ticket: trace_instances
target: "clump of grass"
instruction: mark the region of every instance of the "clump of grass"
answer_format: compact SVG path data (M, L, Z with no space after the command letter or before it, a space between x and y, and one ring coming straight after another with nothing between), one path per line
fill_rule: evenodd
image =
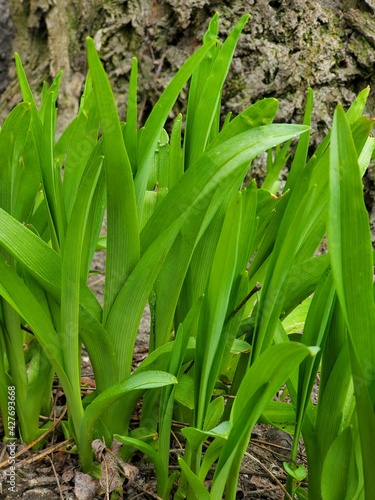
M86 41L89 72L78 114L56 143L55 134L60 73L50 87L44 86L38 110L19 57L15 57L23 101L9 115L0 132L0 405L7 440L14 430L7 419L9 386L15 387L19 436L29 443L45 430L39 427L39 415L49 413L52 378L57 373L67 399L69 419L63 429L74 438L83 471L96 473L91 444L94 438L103 436L108 445L116 438L123 444L120 455L127 460L137 448L154 463L160 498L222 498L235 499L239 469L253 427L259 418L281 429L288 425L295 436L290 461L284 464L288 475L288 492L301 498L367 498L372 486L375 387L373 373L375 354L374 332L373 253L360 180L373 154L372 120L362 115L369 90L362 91L347 113L338 105L331 132L308 159L309 134L313 97L309 90L303 125L272 124L279 105L272 97L258 102L235 117L220 121L221 92L237 42L248 16L243 16L223 43L218 40L218 15L211 20L201 48L182 65L139 131L137 125L137 60L133 59L126 123L119 122L111 87L91 38ZM147 301L152 313L150 353L132 375L131 365L138 326ZM86 285L94 252L106 247L106 277L103 308ZM180 434L185 446L178 473L168 474L172 418L188 424ZM80 355L82 343L91 357L97 390L82 400L80 388ZM267 178L260 189L251 181L245 189L242 183L254 157L268 150ZM169 136L163 127L180 92L190 79L187 117L177 116ZM275 197L273 188L287 159L290 140L300 136L283 193ZM299 486L307 471L295 461L301 433L306 444L309 474L309 492ZM143 401L140 427L129 431L130 416L141 397ZM286 382L292 404L271 401L274 393ZM318 370L322 370L318 404L314 407L309 396ZM329 255L314 255L327 232ZM107 212L107 234L98 241L105 208ZM205 485L206 475L215 463L215 472L209 492ZM295 335L290 318L303 325L303 333Z

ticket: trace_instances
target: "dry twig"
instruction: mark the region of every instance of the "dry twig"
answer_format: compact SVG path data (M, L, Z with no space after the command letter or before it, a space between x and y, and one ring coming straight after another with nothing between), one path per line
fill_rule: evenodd
M271 479L275 481L277 485L281 488L286 498L290 499L288 500L293 500L293 499L282 484L270 470L258 459L252 455L246 451L245 456L254 461L268 474Z

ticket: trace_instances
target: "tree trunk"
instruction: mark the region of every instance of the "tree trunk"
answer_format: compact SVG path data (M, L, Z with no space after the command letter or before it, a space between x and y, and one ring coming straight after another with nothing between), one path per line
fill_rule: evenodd
M63 129L76 111L86 72L85 47L86 35L94 38L114 89L121 117L123 118L132 56L137 56L139 61L139 99L140 121L144 118L182 62L198 47L211 16L217 11L221 14L220 33L225 36L242 14L249 12L251 16L238 45L223 96L223 112L232 111L236 113L262 97L274 95L280 102L279 121L301 121L308 86L313 88L315 97L313 140L318 140L330 124L335 105L340 102L347 107L361 88L373 84L375 55L375 0L316 0L310 3L303 0L124 0L0 0L0 124L9 111L20 99L12 52L19 52L34 91L40 91L42 80L50 81L60 68L64 71L59 99L59 128ZM369 202L373 207L374 193L373 178L367 176ZM181 95L174 113L183 110L185 96ZM375 99L371 92L369 102L369 110L373 110Z

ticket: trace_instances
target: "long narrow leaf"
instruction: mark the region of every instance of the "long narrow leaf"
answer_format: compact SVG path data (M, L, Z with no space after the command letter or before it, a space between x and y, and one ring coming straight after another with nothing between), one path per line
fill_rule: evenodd
M65 370L69 377L76 394L80 396L80 361L79 324L80 284L81 271L82 243L91 202L101 170L103 159L99 158L97 162L90 164L85 173L78 191L77 197L69 223L65 240L62 250L62 274L61 297L61 344Z
M105 323L119 291L139 260L139 233L135 194L131 167L124 143L113 94L106 74L98 56L93 40L88 37L87 42L87 58L92 77L94 90L103 134L107 193L107 243L106 276L103 318L103 323Z
M138 149L138 171L135 181L137 197L138 209L140 220L143 209L144 195L151 167L154 152L163 127L170 111L179 94L191 75L194 69L205 56L215 42L211 42L211 44L204 45L187 60L176 74L171 82L165 90L157 103L154 107L147 120L141 137Z
M187 119L187 123L185 141L185 168L189 168L191 164L195 163L203 152L208 141L216 111L221 95L222 87L226 78L238 39L246 23L250 16L245 14L239 21L225 41L222 47L215 57L209 72L204 81L199 82L204 85L199 97L199 101L194 108L190 107ZM211 53L209 57L214 57Z
M34 333L58 376L63 386L72 415L80 413L76 406L76 395L72 389L69 378L64 369L60 341L50 319L49 315L35 298L18 275L7 264L0 254L0 270L2 278L0 282L0 293L9 303L27 322Z
M138 67L138 63L136 58L132 58L132 66L129 85L128 104L124 134L125 145L128 152L130 163L134 172L137 168L137 124L138 120L137 103L137 89Z
M98 396L95 399L87 408L83 417L79 433L82 446L80 452L82 468L87 471L92 463L91 442L94 427L96 422L107 408L117 401L122 396L132 391L138 391L161 387L171 384L177 383L177 379L172 375L165 372L155 371L150 371L137 374L109 388Z
M197 412L195 426L203 429L204 419L219 369L221 360L219 345L224 346L227 340L221 336L224 329L224 323L227 317L227 312L237 261L238 243L240 231L242 208L242 193L236 193L229 206L218 243L212 266L210 279L202 310L199 331L197 338L197 353L195 362L196 366L195 374L196 406Z
M23 265L46 290L57 300L59 301L61 285L61 263L59 255L50 248L47 244L31 231L0 208L0 244ZM100 318L101 313L101 309L99 304L92 293L88 288L86 284L81 284L81 294L82 302L96 318Z
M215 473L211 494L213 498L221 498L230 468L234 460L238 458L243 440L247 436L274 393L306 356L316 354L316 350L302 345L289 343L272 346L263 353L248 371L241 385L232 408L231 419L232 426L227 440L223 448Z
M110 315L107 322L107 329L111 336L118 360L119 368L118 376L120 380L130 376L133 350L139 323L150 292L162 265L181 227L184 219L180 218L155 240L153 244L143 256L122 288L114 304ZM123 314L125 309L128 314Z
M8 213L13 214L16 208L14 197L14 181L22 152L28 133L31 115L30 110L30 104L26 103L21 103L13 110L7 118L0 132L0 149L1 153L0 166L0 207L7 211Z
M82 98L79 112L75 120L70 140L65 151L66 157L64 163L64 177L63 181L64 195L64 200L67 216L68 220L71 214L78 189L85 167L96 144L98 139L99 122L98 111L95 102L95 97L92 89L88 89L86 83L85 93Z
M142 253L159 234L181 214L192 212L199 213L199 207L219 189L224 190L224 185L230 181L234 184L240 182L247 170L246 166L253 158L273 145L284 142L290 138L307 131L308 127L295 125L288 126L276 124L252 128L239 134L235 137L229 139L206 152L197 163L188 169L171 190L168 196L160 204L142 232L141 239Z
M375 462L375 451L374 440L370 437L375 435L375 419L373 408L375 397L374 367L375 359L375 343L373 334L375 330L375 314L373 290L373 262L370 231L367 213L364 203L358 157L350 128L342 107L338 106L334 115L330 164L330 215L328 225L328 241L331 258L331 264L334 282L342 310L349 332L349 348L357 407L359 433L361 440L366 495L371 495L372 487L372 471L371 464Z

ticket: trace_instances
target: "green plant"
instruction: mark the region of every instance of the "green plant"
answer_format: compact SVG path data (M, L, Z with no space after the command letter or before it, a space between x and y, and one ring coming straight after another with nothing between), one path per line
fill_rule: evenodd
M137 61L133 58L126 123L120 123L110 85L92 40L87 39L88 75L78 114L55 144L56 104L61 74L48 89L45 84L38 111L18 55L16 62L23 100L10 114L0 132L0 151L4 151L0 179L0 292L1 298L0 407L4 417L7 411L7 386L15 385L21 439L31 442L41 431L38 427L39 411L47 411L53 373L58 375L68 403L69 423L65 430L74 437L83 470L95 473L91 444L94 437L104 437L108 445L115 437L124 444L120 453L125 460L138 448L154 462L160 498L168 498L173 488L175 498L235 498L239 469L253 427L259 418L280 428L287 424L295 436L290 461L286 465L289 493L305 498L307 493L299 484L306 471L296 462L301 431L307 447L310 498L361 497L371 489L372 442L366 437L373 427L373 345L371 334L374 324L371 244L361 189L360 180L372 156L375 141L369 137L373 121L362 116L368 91L362 91L346 115L339 106L335 114L332 131L309 159L308 150L313 97L310 90L303 125L272 124L279 104L271 98L257 102L233 119L220 120L221 92L236 45L249 16L242 18L221 46L218 40L218 15L211 20L201 48L186 61L160 98L141 130L137 129ZM151 310L150 354L132 374L131 365L138 326L147 300ZM106 248L106 281L103 309L86 284L95 249ZM178 460L182 471L169 475L169 449L173 417L189 425L181 431L186 444L183 457ZM80 387L80 357L82 343L90 356L96 380L96 391L82 401ZM182 88L191 77L184 132L182 116L177 116L169 135L163 127ZM243 185L253 158L268 150L267 177L261 189L253 181ZM300 135L283 193L277 195L279 173L288 160L289 145ZM143 398L140 428L129 432L130 416L139 399ZM273 395L286 380L292 404L271 402ZM309 397L318 369L322 370L318 404L314 409ZM327 231L330 255L314 255ZM217 462L210 493L203 484L209 470ZM99 238L105 207L107 211L107 236ZM303 335L293 335L292 323L297 319L304 328ZM335 454L339 455L343 467L335 474ZM356 240L350 239L346 228L355 228Z
M301 366L296 400L297 426L293 451L295 455L299 433L301 426L309 461L309 492L312 498L366 498L371 496L371 484L370 465L372 460L373 446L371 431L374 419L372 398L373 386L373 349L372 334L374 322L373 285L373 257L367 213L364 204L361 179L374 148L373 139L368 137L374 121L361 116L368 93L368 88L360 94L346 116L340 106L336 109L331 136L331 145L314 167L322 175L321 180L328 188L325 201L328 211L327 226L330 266L322 276L309 310L302 339L303 343L320 345L322 354L314 362L304 361ZM309 395L321 360L319 402L315 413L309 401Z

